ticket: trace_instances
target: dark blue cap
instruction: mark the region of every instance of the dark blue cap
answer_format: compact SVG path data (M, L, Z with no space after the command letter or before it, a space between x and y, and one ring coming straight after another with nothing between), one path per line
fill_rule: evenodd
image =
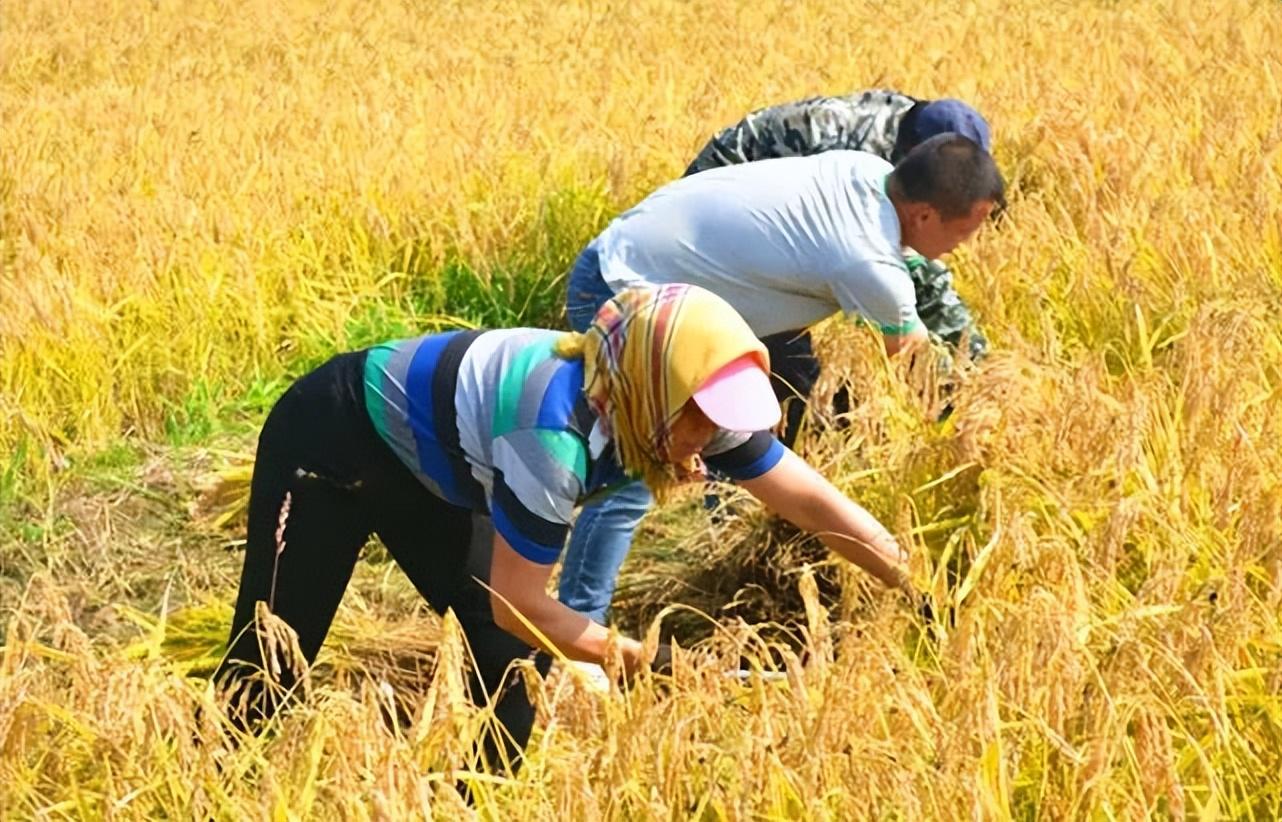
M960 100L952 99L943 99L930 102L921 109L916 119L915 130L919 143L938 134L949 132L957 133L974 141L987 151L991 151L991 138L989 126L983 117L973 108Z

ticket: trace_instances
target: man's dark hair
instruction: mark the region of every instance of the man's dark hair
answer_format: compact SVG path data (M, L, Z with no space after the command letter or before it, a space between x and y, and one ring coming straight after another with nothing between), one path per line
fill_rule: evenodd
M935 208L944 219L955 219L969 215L977 202L992 200L998 212L1005 207L1005 183L991 155L975 142L956 133L942 133L934 136L914 147L894 169L888 181L889 191L898 198L912 202L925 202Z

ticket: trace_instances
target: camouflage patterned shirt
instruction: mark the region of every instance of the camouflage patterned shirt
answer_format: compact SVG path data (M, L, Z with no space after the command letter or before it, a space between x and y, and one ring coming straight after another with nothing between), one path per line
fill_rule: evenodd
M686 170L684 177L716 167L779 157L811 155L833 150L861 150L895 163L905 154L900 139L900 125L919 100L894 91L877 89L840 97L817 97L760 109L713 136ZM939 260L927 260L907 249L905 256L916 293L918 315L933 337L957 348L965 338L970 357L976 361L985 355L988 343L976 327L970 311L955 291L950 270Z
M897 162L903 152L897 150L900 126L905 116L920 101L890 90L872 90L842 97L817 97L760 109L749 114L737 123L721 131L710 140L686 171L686 176L715 167L778 157L811 155L838 149L860 150L875 154L892 163Z

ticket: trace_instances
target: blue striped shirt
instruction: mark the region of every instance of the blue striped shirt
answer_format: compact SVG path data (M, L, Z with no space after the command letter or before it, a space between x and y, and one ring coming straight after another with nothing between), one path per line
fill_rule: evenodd
M607 454L593 460L588 437L596 421L583 395L583 360L560 358L552 351L562 332L528 329L489 331L457 331L386 343L368 350L364 375L366 408L378 434L431 492L451 504L490 513L497 531L523 558L549 565L559 556L577 504L587 495L622 479L622 473ZM749 479L765 472L781 459L784 447L767 432L751 435L722 432L704 452L709 464L735 479Z

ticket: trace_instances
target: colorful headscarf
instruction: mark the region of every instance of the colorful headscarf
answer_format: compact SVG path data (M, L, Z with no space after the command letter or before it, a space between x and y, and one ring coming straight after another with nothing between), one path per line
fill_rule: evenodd
M604 304L585 333L568 335L557 350L564 356L583 355L585 362L585 391L590 404L613 438L622 467L631 474L642 477L657 496L661 497L677 483L678 471L664 457L669 452L671 428L684 407L704 382L721 368L747 353L756 355L768 373L769 359L765 348L734 309L712 293L696 286L674 284L626 289Z

